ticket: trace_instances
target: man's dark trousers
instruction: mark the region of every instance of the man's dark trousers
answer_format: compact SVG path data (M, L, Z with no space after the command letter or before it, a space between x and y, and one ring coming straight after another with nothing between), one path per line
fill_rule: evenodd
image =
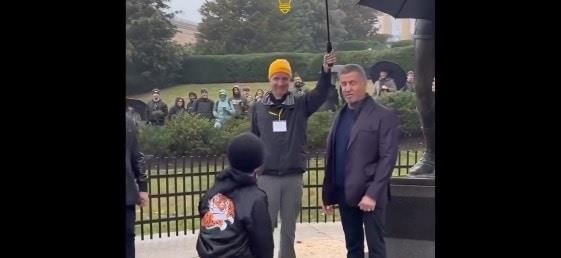
M133 205L128 205L127 204L125 214L126 212L126 230L125 241L126 254L126 258L134 258L135 256L135 242L134 244L135 236L134 230L135 214L135 206Z
M366 238L369 252L368 258L386 258L386 253L384 236L385 214L385 210L378 207L377 206L373 212L364 212L357 207L350 207L344 200L344 191L338 189L337 193L339 201L338 203L345 237L347 252L347 258L365 258L364 247L364 235L366 232Z

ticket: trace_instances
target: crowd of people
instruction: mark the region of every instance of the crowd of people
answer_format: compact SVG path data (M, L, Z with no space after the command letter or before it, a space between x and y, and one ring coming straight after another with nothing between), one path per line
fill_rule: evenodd
M398 89L394 79L390 77L387 71L381 71L378 80L374 82L374 97L376 98L382 96L387 93L392 92L400 91L409 92L416 92L415 85L415 73L412 71L408 71L406 77L405 85L399 89ZM435 79L433 79L432 88L432 92L435 93Z
M152 89L152 99L146 103L148 108L147 112L147 123L152 125L161 126L165 125L166 121L170 121L179 115L184 113L196 115L213 120L215 128L221 128L229 119L248 117L250 111L256 102L261 102L266 92L261 89L257 89L253 95L250 87L245 87L241 88L239 85L234 85L230 96L225 89L218 90L218 100L209 99L208 89L200 89L200 97L194 92L188 92L188 98L176 97L174 105L170 107L162 100L159 89ZM291 91L296 96L301 96L308 92L301 77L297 76L291 80ZM133 107L128 107L127 113L137 124L141 119L139 114L135 111Z
M217 101L210 99L207 89L201 89L199 98L195 92L188 92L188 101L186 104L186 99L182 97L176 97L174 105L170 108L161 98L159 89L152 90L152 99L146 103L148 108L147 113L147 123L152 125L163 126L168 121L173 119L182 113L193 114L213 120L215 128L220 128L225 122L233 118L238 118L247 117L250 109L255 103L263 98L264 92L262 89L257 89L254 96L251 93L251 89L248 87L241 88L236 84L232 89L231 95L224 89L219 89ZM140 117L132 107L128 107L129 115L138 123Z

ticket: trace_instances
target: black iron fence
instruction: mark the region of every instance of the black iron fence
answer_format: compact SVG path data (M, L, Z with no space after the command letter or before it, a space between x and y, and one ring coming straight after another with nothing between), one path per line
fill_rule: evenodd
M198 203L203 194L212 186L216 175L227 166L227 158L223 156L192 156L188 157L168 157L148 159L146 168L149 176L148 186L150 197L147 208L137 208L136 234L141 236L142 241L146 237L150 238L183 234L194 233L199 227ZM299 218L299 222L319 222L336 221L340 219L338 211L328 217L321 212L321 191L324 174L324 153L316 153L308 157L308 168L304 175L304 187L301 210ZM400 151L393 174L393 176L404 176L408 174L410 169L417 161L420 155L417 151Z

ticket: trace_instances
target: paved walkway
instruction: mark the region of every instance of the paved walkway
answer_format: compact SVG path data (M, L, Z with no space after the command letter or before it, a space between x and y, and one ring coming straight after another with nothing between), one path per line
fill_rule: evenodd
M297 257L316 258L340 258L346 256L346 252L343 233L340 222L332 223L307 223L297 224L295 251L296 250ZM158 238L141 240L137 235L136 248L137 258L197 258L196 247L195 249L197 234L193 234L189 232L185 235ZM279 231L277 227L274 234L275 246L279 244ZM277 257L278 250L275 248L275 257Z

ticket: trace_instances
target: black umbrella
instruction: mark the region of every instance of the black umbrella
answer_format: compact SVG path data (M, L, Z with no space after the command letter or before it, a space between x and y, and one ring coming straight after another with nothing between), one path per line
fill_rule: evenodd
M434 10L435 6L434 4L434 0L360 0L358 4L372 8L388 14L396 18L406 18L423 19L430 20L434 22Z
M393 62L387 61L379 61L373 65L370 69L369 73L372 81L375 82L379 79L381 71L385 71L388 73L388 77L392 78L397 86L398 90L404 86L406 82L406 74L404 70L397 64Z
M138 99L126 98L126 106L128 107L132 107L136 113L137 112L140 115L141 119L145 121L147 120L148 109L148 105L144 102L143 101Z

